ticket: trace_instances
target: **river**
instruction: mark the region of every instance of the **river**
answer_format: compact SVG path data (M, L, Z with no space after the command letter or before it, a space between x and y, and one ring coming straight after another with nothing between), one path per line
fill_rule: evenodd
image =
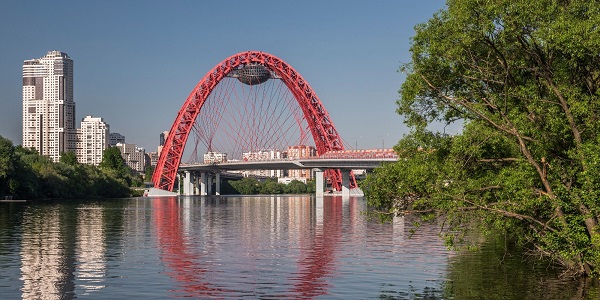
M158 299L188 297L194 298L263 299L599 299L598 284L594 281L572 280L546 264L525 261L519 251L508 246L500 238L484 243L480 251L458 253L445 248L437 225L425 223L413 232L413 219L401 216L386 224L365 216L366 205L364 199L327 196L322 199L308 196L226 196L220 197L177 197L45 202L0 203L0 294L2 299Z

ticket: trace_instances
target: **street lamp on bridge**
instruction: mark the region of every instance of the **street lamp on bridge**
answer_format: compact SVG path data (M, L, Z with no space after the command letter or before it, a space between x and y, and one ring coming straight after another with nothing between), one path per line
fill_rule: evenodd
M363 138L363 136L356 137L352 137L352 136L349 138L355 140L355 148L354 148L355 150L358 149L357 143L359 142L357 141Z
M386 139L389 135L389 133L388 133L384 135L383 134L379 134L378 137L382 137L382 149L385 149L385 137Z

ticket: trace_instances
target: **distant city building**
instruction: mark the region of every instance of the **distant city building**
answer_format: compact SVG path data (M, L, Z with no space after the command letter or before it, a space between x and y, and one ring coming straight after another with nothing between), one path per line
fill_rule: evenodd
M143 172L145 175L146 167L151 166L151 158L149 154L147 153L145 153L144 156L144 168ZM151 174L150 175L151 177Z
M117 143L121 143L124 144L125 142L125 136L121 135L120 133L114 132L112 133L110 133L110 138L109 145L113 147L117 145Z
M251 152L243 152L242 155L242 159L245 161L257 161L255 160L261 161L266 160L281 159L285 158L285 154L281 152L278 150L259 150L261 151Z
M159 139L160 137L159 144L159 145L157 149L158 154L160 157L160 154L163 148L169 133L169 131L164 131L160 134Z
M288 184L294 180L296 180L302 182L306 184L307 182L307 178L303 177L296 178L288 177L278 177L278 183Z
M158 152L150 152L146 154L149 156L150 164L151 166L155 167L157 164L159 157L159 156Z
M226 153L214 152L208 152L203 156L203 160L205 164L217 163L226 162L227 160L227 155Z
M76 146L75 103L73 99L73 62L67 54L59 51L50 51L44 57L37 59L25 60L23 66L23 128L22 133L23 147L37 150L42 155L49 156L54 162L59 161L61 153L68 151L75 151Z
M303 145L299 145L297 146L289 146L287 150L287 158L291 160L312 157L316 156L316 151L315 147L311 146ZM311 170L305 169L294 169L292 170L288 170L288 177L294 179L300 180L306 183L306 179L312 179L312 174Z
M263 161L279 159L285 159L287 153L277 150L262 150L254 152L242 152L242 160L247 161ZM248 170L241 173L245 176L254 175L254 176L277 177L284 177L284 170Z
M164 145L169 133L169 131L163 131L160 135L160 140L159 144L160 146L164 146Z
M104 122L102 118L90 116L86 116L82 121L80 127L77 131L76 153L78 162L85 164L99 165L101 163L104 151L109 147L109 125Z
M119 143L115 146L121 151L121 154L127 165L132 169L138 172L143 173L145 170L146 165L145 164L145 150L142 148L136 146L138 145L132 144Z

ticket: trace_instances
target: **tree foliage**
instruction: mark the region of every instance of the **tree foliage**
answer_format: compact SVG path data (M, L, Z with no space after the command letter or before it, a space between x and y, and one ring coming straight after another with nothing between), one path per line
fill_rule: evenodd
M315 189L314 181L310 182L306 184L298 180L293 180L287 184L280 183L274 178L270 178L260 182L258 179L251 177L246 177L236 181L229 181L229 183L235 192L243 195L264 194L301 194L314 193Z
M14 195L22 199L71 198L92 198L125 197L130 195L129 185L125 179L91 165L78 164L76 157L73 152L62 153L60 162L54 163L47 157L39 155L36 151L26 149L20 146L13 146L12 142L0 136L0 194Z
M73 166L78 164L76 153L72 151L65 151L67 152L63 152L60 157L60 162L65 164Z
M109 147L104 151L101 163L98 165L102 169L106 169L113 170L120 173L127 174L129 171L121 154L119 148L115 147Z
M522 1L498 0L489 1L463 0L448 0L446 9L437 13L426 23L417 25L411 48L412 62L400 68L408 75L402 87L397 110L414 130L395 147L402 159L397 163L379 170L365 182L369 202L389 213L404 211L431 212L430 216L445 216L449 243L455 242L457 229L476 223L486 230L493 228L504 231L513 238L578 273L598 275L600 264L600 237L598 225L600 218L600 123L600 26L600 3L596 1L562 1L556 0ZM462 134L453 137L427 132L428 125L438 122L452 122L462 120L466 123Z

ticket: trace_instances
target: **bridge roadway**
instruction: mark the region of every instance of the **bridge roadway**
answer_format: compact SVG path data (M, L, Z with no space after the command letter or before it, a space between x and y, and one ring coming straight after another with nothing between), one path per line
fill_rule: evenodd
M260 170L278 170L301 169L365 169L370 170L379 166L384 162L393 162L397 161L397 157L385 157L381 158L312 158L289 160L290 159L245 161L238 160L209 164L181 164L178 171L196 171L200 172L221 171Z
M213 193L211 191L213 180L216 180L216 195L220 194L220 171L227 171L256 170L282 170L305 169L316 169L317 196L322 195L324 191L323 180L323 170L330 169L340 169L342 173L342 196L349 196L349 178L351 169L365 169L370 170L375 168L386 162L394 162L398 160L397 155L386 155L381 157L367 157L323 158L316 157L290 160L286 159L260 160L247 161L235 160L217 163L201 164L182 164L179 168L179 173L183 175L183 191L185 195L191 195L198 193L201 195L208 195ZM201 185L195 190L196 184Z

